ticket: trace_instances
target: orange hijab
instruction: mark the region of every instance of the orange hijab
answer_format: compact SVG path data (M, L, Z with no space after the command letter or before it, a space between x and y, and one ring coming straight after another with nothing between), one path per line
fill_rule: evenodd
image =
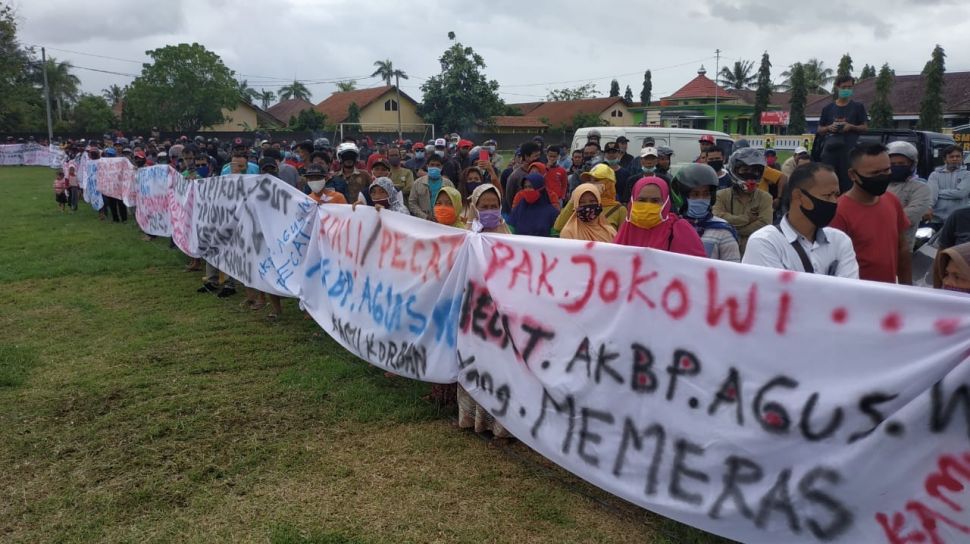
M599 187L591 183L585 183L580 185L574 190L570 199L573 207L573 212L560 234L560 238L588 241L612 242L616 235L617 231L607 220L603 210L595 220L588 222L581 221L577 214L580 199L587 191L595 196L598 203L602 206L603 200Z

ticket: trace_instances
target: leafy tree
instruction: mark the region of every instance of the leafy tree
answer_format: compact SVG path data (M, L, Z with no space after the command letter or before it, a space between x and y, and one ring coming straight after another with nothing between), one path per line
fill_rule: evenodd
M564 101L594 98L599 94L594 83L588 83L578 87L572 88L554 89L547 94L547 101Z
M6 131L37 130L46 125L42 93L33 83L30 70L32 50L21 46L17 39L17 25L13 9L6 5L0 5L0 130Z
M336 85L338 92L347 92L351 91L356 90L356 80L350 80L346 81L337 82Z
M943 48L937 44L932 53L931 60L927 62L922 73L924 82L924 92L920 107L919 126L921 130L941 132L943 124L943 94L945 67L945 54Z
M752 125L754 132L758 134L762 133L762 128L760 123L761 113L767 111L773 86L772 83L770 70L772 65L766 50L763 54L757 76L757 87L753 112Z
M87 94L83 94L79 99L73 111L73 130L84 133L104 134L110 130L118 124L111 107L103 97Z
M345 122L350 123L360 123L360 116L361 112L359 107L356 102L351 102L348 108L347 115Z
M238 85L240 96L242 101L250 103L257 101L259 99L260 95L259 91L256 90L248 85L248 80L241 80Z
M256 98L261 102L262 109L267 109L272 101L277 97L273 91L269 90L262 89L258 94Z
M379 76L388 86L392 85L392 81L396 78L405 79L409 79L406 73L398 69L394 69L392 61L389 59L382 61L375 61L373 65L378 67L371 75L372 77Z
M323 129L327 123L327 116L311 108L299 111L299 114L290 118L288 129L296 131L313 131Z
M758 79L758 74L751 74L754 67L754 63L750 61L736 61L732 67L723 67L719 75L719 83L723 85L729 90L746 90L751 88Z
M67 62L58 62L54 57L49 57L43 70L47 72L48 86L50 94L50 99L58 120L64 120L64 110L78 99L80 79L70 72L72 65ZM42 70L36 70L34 76L36 85L43 87L43 74Z
M852 75L853 66L853 62L850 55L846 52L841 58L836 72L836 76L841 76L845 75L850 76Z
M794 134L799 134L804 133L806 125L805 114L805 108L809 89L806 77L806 68L800 63L796 63L791 67L790 80L791 96L789 101L790 107L789 133Z
M804 63L795 63L802 67L805 82L808 93L819 94L828 94L830 89L829 85L834 81L834 71L830 68L825 67L824 62L814 58ZM786 71L781 74L784 80L779 86L779 90L791 90L793 69L795 65L793 64Z
M222 122L224 118L223 109L232 110L238 105L240 98L238 83L233 76L234 72L225 66L219 56L197 43L189 44L182 43L145 52L154 62L144 65L141 74L132 82L125 101L126 111L125 123L129 128L144 129L154 126L166 131L193 131Z
M860 73L859 79L860 81L876 77L877 75L875 67L867 64L866 63Z
M279 96L280 100L298 99L309 100L311 94L308 88L301 82L294 80L292 84L281 87L279 91Z
M627 85L623 96L625 101L629 103L633 102L633 95L632 90L629 85Z
M440 58L441 72L426 81L420 86L425 98L418 108L418 113L428 122L436 125L446 132L460 131L474 126L477 120L486 121L504 111L504 104L498 95L499 85L497 81L487 79L483 71L486 66L484 59L471 48L456 41ZM453 33L449 33L450 39L454 40Z
M874 100L869 110L870 118L869 126L873 128L891 128L893 123L893 111L891 103L889 99L894 81L894 75L890 69L887 62L882 67L876 80L876 91Z
M620 89L619 82L615 79L613 79L610 86L609 97L620 97Z
M644 74L644 78L640 95L640 101L645 105L649 105L651 98L652 90L651 71L647 70Z
M124 99L127 89L115 84L113 84L102 90L102 97L106 100L108 104L113 105L120 103Z

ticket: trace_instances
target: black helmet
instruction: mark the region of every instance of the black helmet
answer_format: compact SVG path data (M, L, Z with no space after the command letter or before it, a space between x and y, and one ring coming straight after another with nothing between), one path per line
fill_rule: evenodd
M687 201L689 194L692 189L706 186L710 188L710 198L711 206L715 204L717 190L719 185L719 181L716 173L713 168L706 164L700 163L691 163L684 166L678 171L673 180L672 185L673 190L682 198L683 203L679 211L682 216L685 213L688 205Z

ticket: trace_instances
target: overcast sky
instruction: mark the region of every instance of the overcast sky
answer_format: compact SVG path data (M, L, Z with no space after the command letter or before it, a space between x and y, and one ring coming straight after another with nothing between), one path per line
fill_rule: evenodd
M449 45L448 30L485 58L487 76L500 82L502 98L509 102L541 101L549 90L593 82L604 97L614 76L639 99L643 70L652 69L654 99L671 94L694 76L702 63L713 76L716 49L722 49L721 66L742 59L758 62L763 51L769 51L775 80L789 64L816 56L835 69L843 52L851 53L856 74L866 62L880 66L886 61L900 75L920 72L937 42L948 52L947 71L970 70L969 2L962 0L797 0L703 0L675 4L665 1L566 2L557 0L464 2L418 0L369 2L337 0L11 0L18 14L20 40L25 44L47 47L48 55L74 63L84 91L98 93L110 84L126 85L133 77L93 71L79 67L138 75L147 50L182 42L197 42L218 53L229 67L254 87L275 90L295 78L306 81L316 103L335 90L333 79L356 78L360 89L381 84L376 78L368 78L375 60L388 58L412 77L401 88L420 101L420 82L441 70L437 60Z

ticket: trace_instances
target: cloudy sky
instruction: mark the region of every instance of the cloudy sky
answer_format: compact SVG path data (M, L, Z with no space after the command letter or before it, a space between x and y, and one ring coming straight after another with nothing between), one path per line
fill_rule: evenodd
M126 85L139 72L147 50L182 42L197 42L218 53L226 64L253 87L275 90L295 78L307 82L316 103L335 90L333 80L357 78L359 88L379 85L377 78L369 78L375 60L388 58L412 77L401 88L419 100L421 81L439 71L438 57L449 46L448 31L485 58L487 75L500 83L502 96L508 103L541 100L549 90L592 82L604 96L613 77L639 97L643 70L652 69L654 98L669 95L693 77L702 63L713 75L716 49L722 49L721 66L740 59L758 62L763 51L769 51L775 79L791 63L817 56L834 69L843 53L850 52L857 73L865 63L881 66L885 61L901 75L920 71L937 42L949 53L948 71L970 70L970 33L965 31L970 15L970 3L963 0L795 0L703 0L673 4L665 1L570 2L557 0L465 2L419 0L368 2L337 0L89 0L5 0L17 10L21 42L47 48L48 55L74 63L84 91L98 93L110 84Z

